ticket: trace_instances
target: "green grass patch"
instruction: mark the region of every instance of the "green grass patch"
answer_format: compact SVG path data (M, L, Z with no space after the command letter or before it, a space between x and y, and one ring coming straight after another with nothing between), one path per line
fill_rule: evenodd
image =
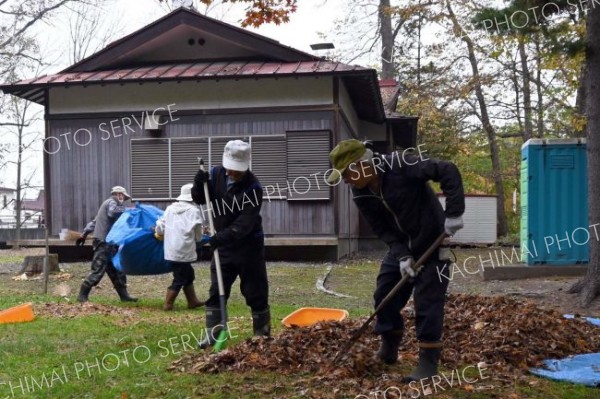
M68 272L74 276L68 281L50 281L48 295L41 294L42 281L12 281L9 275L0 275L0 310L25 302L33 302L36 309L53 308L45 304L53 304L57 308L81 310L81 314L49 314L29 323L0 325L0 398L121 398L123 393L128 399L165 398L251 398L302 397L302 390L293 385L304 375L286 376L264 371L192 375L167 370L174 360L196 351L196 340L201 339L204 320L204 310L186 310L182 294L176 305L176 311L168 313L161 311L165 292L172 276L133 277L129 279L131 294L141 297L139 303L120 303L107 280L91 294L91 303L104 305L107 310L96 313L86 313L80 305L72 305L82 279L89 269L89 264L69 265ZM372 295L379 262L362 260L335 264L327 281L328 288L353 297L341 298L325 294L315 289L316 280L325 274L328 264L297 264L275 263L269 265L270 293L274 333L282 330L281 319L298 308L307 306L343 308L348 310L353 318L372 312ZM467 391L460 387L430 396L449 398L556 398L590 399L598 397L598 389L559 383L533 378L534 384L504 382L491 390ZM251 314L235 283L228 308L234 337L227 345L235 345L252 335ZM208 290L208 266L201 263L196 269L196 287L200 298L205 298ZM65 298L54 295L53 290L60 284L67 284L73 291ZM404 373L410 366L403 364L390 369L390 375ZM342 393L337 396L353 398Z

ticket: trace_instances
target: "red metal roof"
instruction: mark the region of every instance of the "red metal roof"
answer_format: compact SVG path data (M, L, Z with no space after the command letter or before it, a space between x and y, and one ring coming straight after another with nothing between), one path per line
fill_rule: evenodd
M99 83L120 83L159 80L163 81L170 80L213 78L239 78L251 76L256 77L261 77L289 75L307 75L324 74L324 75L371 72L371 70L360 66L351 66L336 62L321 61L275 62L222 61L218 62L204 62L171 64L89 72L58 73L33 79L24 80L8 85L1 86L2 90L14 91L17 87L45 86Z
M369 120L382 121L385 117L381 103L376 73L375 69L323 60L284 62L266 62L251 60L249 61L187 62L140 66L99 71L81 72L64 72L20 81L10 84L0 85L0 90L41 104L45 104L46 88L54 86L86 85L118 83L133 83L212 79L230 79L282 77L289 76L341 76L347 82L350 95L356 102L359 114Z

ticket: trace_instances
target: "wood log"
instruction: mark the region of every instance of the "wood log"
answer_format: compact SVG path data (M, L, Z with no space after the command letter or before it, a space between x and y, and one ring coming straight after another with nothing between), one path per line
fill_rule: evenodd
M26 275L33 275L43 273L44 259L45 255L39 255L37 256L26 256L23 261L21 269L18 274L28 273ZM49 272L60 272L58 258L58 254L49 254Z

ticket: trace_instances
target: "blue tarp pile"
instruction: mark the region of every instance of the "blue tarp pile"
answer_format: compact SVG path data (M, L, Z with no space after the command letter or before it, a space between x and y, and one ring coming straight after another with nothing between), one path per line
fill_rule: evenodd
M595 387L600 387L600 353L593 353L591 354L578 355L559 360L545 360L544 363L545 368L541 368L531 369L530 372L536 375L554 380L570 382Z
M535 375L559 381L563 381L595 387L600 387L600 353L587 354L572 356L560 360L552 359L544 361L544 368L534 368L529 371ZM597 318L585 317L586 320L593 325L600 326L600 319ZM565 314L564 318L573 319L575 315Z
M113 259L114 267L128 275L152 275L170 273L172 270L164 260L164 247L162 242L155 239L151 229L163 212L160 208L149 205L136 204L136 208L128 209L120 216L111 229L106 239L107 242L118 245L119 249Z
M588 322L592 324L600 327L600 318L584 317ZM562 316L566 317L564 318L570 319L575 318L575 316L571 314L566 314Z

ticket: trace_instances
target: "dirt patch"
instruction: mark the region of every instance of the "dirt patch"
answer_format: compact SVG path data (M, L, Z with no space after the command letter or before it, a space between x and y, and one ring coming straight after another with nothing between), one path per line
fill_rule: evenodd
M477 294L495 296L506 296L531 300L544 309L555 310L563 314L576 314L594 317L600 317L600 298L595 300L588 308L581 308L577 295L569 294L568 289L580 278L576 277L548 277L514 280L483 281L479 274L470 274L463 272L462 274L458 274L450 281L449 292L458 293ZM489 255L503 251L511 256L511 249L503 248L484 248L480 249L462 249L454 250L459 267L464 271L464 263L467 258L474 257L484 259L484 267L490 267L489 258L493 259L493 267L502 267L508 265L506 259L498 261L496 256Z
M128 319L130 320L136 316L137 312L131 308L127 308L87 302L82 304L76 303L54 303L38 304L34 305L34 309L35 313L42 317L48 317L66 319L94 316L116 316Z

